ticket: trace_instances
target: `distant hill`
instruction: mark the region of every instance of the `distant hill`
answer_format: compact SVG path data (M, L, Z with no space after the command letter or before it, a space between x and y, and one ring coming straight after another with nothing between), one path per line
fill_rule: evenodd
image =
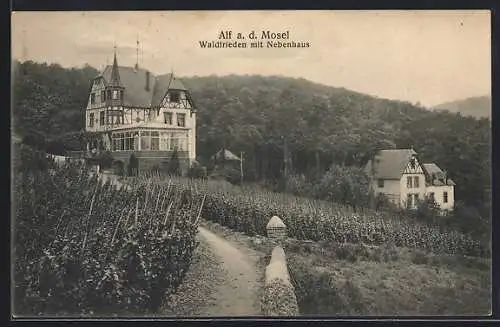
M458 112L465 116L472 116L477 118L484 117L491 118L491 96L480 96L478 97L472 97L460 100L444 103L434 107L435 109L440 110L447 110L451 112Z

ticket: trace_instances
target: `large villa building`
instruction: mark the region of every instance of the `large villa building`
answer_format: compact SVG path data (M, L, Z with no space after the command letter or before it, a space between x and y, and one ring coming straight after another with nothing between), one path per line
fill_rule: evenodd
M419 202L423 200L430 199L434 201L443 213L453 210L454 204L454 182L435 163L421 164L416 153L413 149L393 149L391 150L381 150L373 159L369 161L365 168L372 181L372 188L376 194L384 194L392 203L404 208L416 208Z
M119 66L115 52L112 66L107 66L104 71L93 79L86 109L86 130L90 136L87 146L87 153L94 154L104 151L110 151L116 164L126 167L132 154L138 159L138 169L141 171L159 168L167 164L175 149L178 154L181 170L185 171L196 158L196 110L190 94L181 81L172 74L156 76L147 70L137 67L127 67Z

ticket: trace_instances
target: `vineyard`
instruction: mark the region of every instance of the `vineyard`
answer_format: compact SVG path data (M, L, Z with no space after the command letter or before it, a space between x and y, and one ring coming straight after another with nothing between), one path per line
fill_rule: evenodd
M326 241L333 243L377 245L392 245L423 250L434 253L486 257L490 255L490 250L476 240L454 231L440 231L419 223L381 215L375 212L357 212L337 204L269 192L253 186L240 187L211 180L200 180L152 175L126 179L119 185L97 178L83 166L73 163L67 163L58 168L21 171L14 176L14 284L15 312L24 315L68 315L153 314L157 312L166 297L175 293L190 265L193 252L197 245L196 236L199 219L204 218L248 235L266 235L266 223L273 214L281 217L287 226L289 236L301 240Z
M206 198L202 211L202 217L248 235L265 235L267 222L271 216L276 215L282 218L288 229L288 235L299 240L328 241L335 243L344 243L374 245L393 245L399 247L415 248L438 254L454 254L484 257L490 256L490 249L480 242L454 230L443 231L415 221L403 220L399 217L388 217L374 211L358 212L354 211L348 207L329 202L312 200L279 193L270 192L254 186L243 187L235 186L214 181L207 181L179 179L170 179L169 183L181 188L191 189L199 197L205 194Z
M61 168L25 172L16 174L14 181L14 286L14 302L16 315L47 315L120 314L136 314L155 313L161 305L164 298L175 291L189 267L193 251L197 245L195 238L203 199L193 199L185 188L181 189L174 185L165 186L144 184L129 187L112 185L109 181L103 182L91 174L83 167L73 164L67 164Z

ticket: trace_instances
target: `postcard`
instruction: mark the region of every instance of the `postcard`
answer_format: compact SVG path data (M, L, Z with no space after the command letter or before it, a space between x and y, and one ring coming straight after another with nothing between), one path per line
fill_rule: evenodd
M12 20L12 273L12 318L124 318L187 319L245 317L251 319L270 317L334 319L372 317L490 316L492 310L491 241L491 19L489 10L440 10L324 11L148 11L12 12Z

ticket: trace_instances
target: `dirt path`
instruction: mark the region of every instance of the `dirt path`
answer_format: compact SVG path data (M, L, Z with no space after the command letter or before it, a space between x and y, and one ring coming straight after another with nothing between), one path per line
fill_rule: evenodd
M206 242L211 248L221 263L226 275L224 280L214 291L213 297L216 299L205 308L205 316L251 316L260 315L259 293L260 289L259 281L260 277L256 262L257 258L253 255L249 249L245 249L240 245L228 241L205 228L199 227L200 242Z
M240 243L228 240L203 227L199 227L197 238L203 244L196 256L198 261L192 266L176 300L177 305L173 305L170 309L165 309L164 313L183 316L254 316L261 315L260 305L261 277L263 273L258 267L259 256L255 251ZM118 185L122 185L117 179L106 174L101 174L103 180L111 179ZM199 292L203 294L200 299Z

